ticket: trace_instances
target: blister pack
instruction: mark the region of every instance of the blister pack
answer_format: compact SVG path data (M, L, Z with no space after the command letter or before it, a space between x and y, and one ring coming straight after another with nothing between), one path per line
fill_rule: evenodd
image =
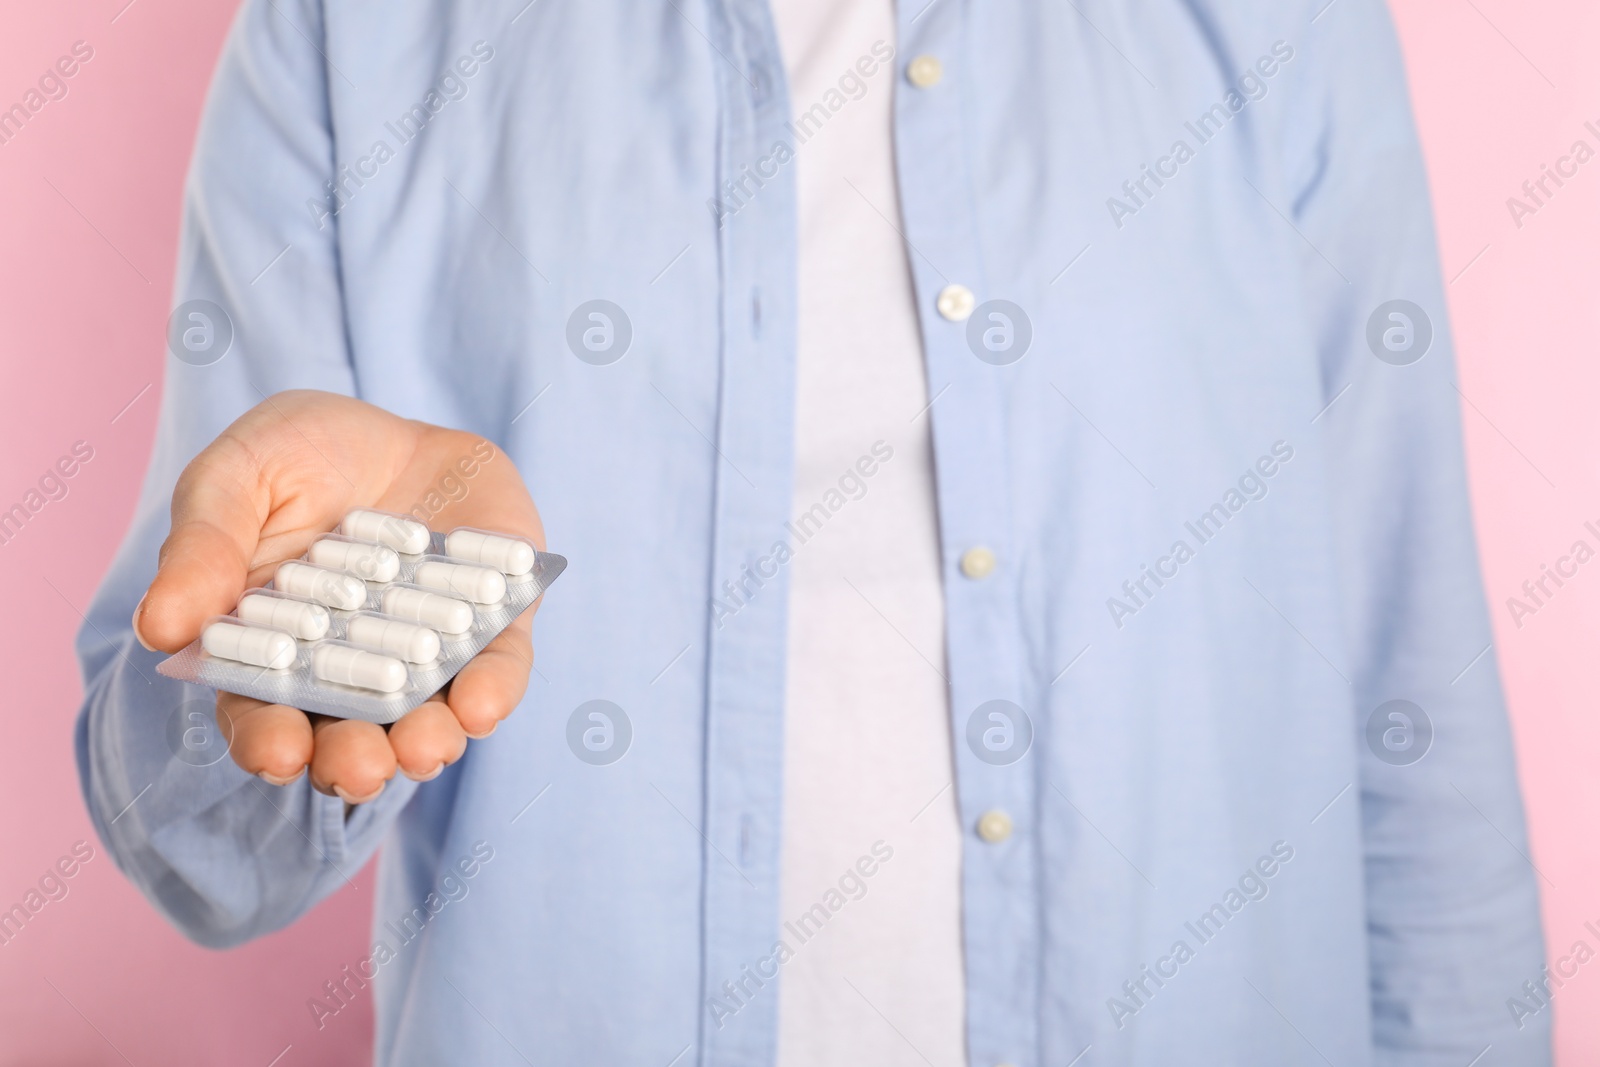
M439 534L411 517L358 508L346 516L337 533L320 536L300 559L281 562L269 586L245 592L232 614L208 619L198 639L157 666L166 677L327 715L387 725L435 694L549 587L566 567L565 557L538 551L526 538L465 527Z

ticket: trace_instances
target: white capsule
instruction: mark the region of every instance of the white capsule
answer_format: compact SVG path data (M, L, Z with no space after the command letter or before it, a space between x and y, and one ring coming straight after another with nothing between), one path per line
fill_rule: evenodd
M382 545L340 540L332 538L322 538L312 544L309 551L310 561L320 566L346 571L367 581L383 583L394 580L399 570L399 557L393 549Z
M472 626L473 610L470 605L456 598L402 586L392 586L384 591L382 598L382 610L384 614L420 623L446 634L459 634L467 632Z
M220 620L207 625L201 635L202 648L211 655L259 667L274 669L286 669L294 664L297 650L295 641L289 634L279 631Z
M343 534L360 540L380 542L397 551L408 554L419 554L427 551L430 543L430 535L427 527L419 522L382 512L365 509L354 509L346 515L340 529Z
M346 635L349 641L383 651L414 663L430 663L438 658L441 644L439 635L432 629L412 622L374 615L356 615L349 620Z
M280 591L310 598L329 607L341 610L355 610L364 606L368 597L365 584L354 576L297 561L287 561L279 565L273 584Z
M314 640L324 637L329 630L330 618L328 611L320 604L257 593L248 593L238 602L237 615L242 620L288 631L296 637L306 640Z
M408 677L405 665L399 660L392 657L332 642L321 642L312 649L312 672L317 678L331 682L392 694L405 686Z
M416 564L415 584L463 597L481 604L493 604L502 601L506 594L506 584L504 576L496 570L479 566L428 560Z
M446 555L493 567L508 575L519 576L527 573L532 569L535 559L534 547L520 539L463 528L451 532L446 538L445 545Z

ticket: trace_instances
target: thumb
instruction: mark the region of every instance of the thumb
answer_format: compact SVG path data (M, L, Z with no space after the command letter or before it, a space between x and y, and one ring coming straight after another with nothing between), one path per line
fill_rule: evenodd
M161 550L157 573L131 619L135 636L146 649L174 653L196 638L206 617L230 612L245 586L264 520L267 495L262 489L259 469L247 450L226 436L212 443L186 469L175 487L172 509L172 529Z

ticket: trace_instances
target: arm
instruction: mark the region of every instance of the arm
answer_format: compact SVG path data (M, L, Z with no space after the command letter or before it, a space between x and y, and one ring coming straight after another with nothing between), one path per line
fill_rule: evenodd
M1549 1011L1516 1025L1506 1003L1543 965L1536 873L1531 864L1509 730L1493 651L1472 662L1492 639L1479 572L1461 443L1460 403L1424 168L1412 123L1400 51L1381 0L1344 0L1319 19L1306 39L1311 78L1286 135L1294 221L1317 251L1304 249L1305 292L1321 353L1325 400L1349 387L1320 420L1335 494L1334 515L1342 564L1361 775L1375 1064L1465 1064L1493 1043L1492 1063L1549 1063ZM1431 719L1435 735L1428 755L1411 765L1390 765L1369 751L1367 717L1381 704L1396 697L1416 702ZM1420 360L1403 366L1380 361L1369 348L1366 324L1379 305L1396 298L1415 302L1432 321L1432 345Z
M231 728L231 758L198 767L175 756L168 723L175 713L208 708L212 693L159 676L155 664L196 637L206 616L230 610L242 590L268 580L277 562L297 556L354 504L404 512L462 456L483 444L471 435L405 420L342 394L354 392L341 299L336 231L304 206L333 168L316 2L248 2L231 36L212 90L189 182L176 303L201 298L222 306L236 333L230 351L205 366L170 359L155 450L133 526L79 636L87 697L76 731L80 777L96 829L121 868L186 934L207 945L230 945L285 925L344 882L368 857L417 786L463 754L469 736L483 736L521 700L531 662L528 614L499 636L438 696L386 729L362 721L312 720L296 709L225 695L217 699L218 717ZM509 459L483 468L481 491L439 513L440 526L471 525L520 532L543 544L537 513Z

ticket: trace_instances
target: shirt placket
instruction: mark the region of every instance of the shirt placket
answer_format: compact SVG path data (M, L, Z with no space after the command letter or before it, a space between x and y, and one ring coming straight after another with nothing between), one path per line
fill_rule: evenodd
M736 616L710 623L704 818L703 1004L699 1062L707 1067L770 1065L776 1054L778 918L787 575L757 566L780 538L792 492L797 249L793 173L772 161L774 144L789 137L786 80L773 21L764 0L706 0L704 32L717 55L712 65L719 98L717 205L721 288L722 344L718 425L714 434L717 469L712 571L715 588L730 579L749 594Z
M1039 909L1037 879L1037 753L1006 762L968 741L990 725L1009 721L1013 737L1042 727L1040 709L1029 709L1019 650L1024 647L1019 610L1019 551L1012 529L1006 430L1006 368L980 358L969 328L986 323L984 303L1012 295L988 291L982 257L981 224L968 161L977 139L972 116L972 0L909 0L899 3L895 116L897 178L927 365L945 590L955 784L963 835L963 921L969 1062L975 1067L1033 1067L1038 1049ZM982 728L969 735L969 722L978 713ZM989 718L997 708L1006 719Z

